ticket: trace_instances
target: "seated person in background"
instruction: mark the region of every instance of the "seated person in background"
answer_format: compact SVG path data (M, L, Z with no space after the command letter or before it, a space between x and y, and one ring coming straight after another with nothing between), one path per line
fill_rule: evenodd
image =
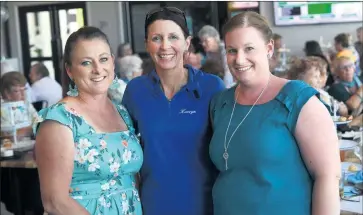
M289 79L294 80L302 80L309 84L309 85L317 90L320 94L320 98L328 107L332 116L334 114L333 111L334 98L331 96L323 89L326 83L327 79L327 64L322 58L313 56L309 56L299 60L295 60L290 69L289 75ZM338 112L337 114L343 116L348 116L348 110L345 104L342 101L339 105Z
M129 80L124 74L120 72L120 63L119 61L123 58L127 56L134 56L132 55L138 56L136 53L135 55L132 49L131 44L127 43L123 43L119 45L117 49L117 57L115 60L115 70L116 74L120 75L119 78L127 83Z
M354 46L357 51L362 58L363 54L363 27L359 27L356 31L357 37L358 40L354 43Z
M226 88L229 88L235 85L233 76L232 75L227 65L227 61L226 56L225 47L224 43L220 40L220 35L218 31L217 31L215 27L209 25L205 25L199 30L198 35L204 50L206 54L206 60L212 60L219 61L224 67L224 76L223 80Z
M279 49L282 48L282 36L278 34L274 33L272 37L272 38L274 42L274 52L269 61L270 69L272 71L279 65L281 53L280 53Z
M201 68L202 71L208 73L212 74L217 76L223 80L224 74L224 69L223 65L220 64L220 62L211 60L207 60Z
M117 58L119 59L123 57L133 55L133 51L131 45L128 43L123 43L119 45L117 51Z
M205 53L203 47L200 43L201 43L200 39L198 37L194 37L191 41L190 49L189 52L186 52L184 58L185 56L185 64L188 64L195 68L200 69L204 63L205 63L206 59Z
M126 78L126 81L122 80L123 79L118 79L119 84L117 88L110 88L108 91L109 98L115 102L117 104L121 104L122 98L128 82L134 78L140 76L142 73L142 65L143 61L142 60L139 56L135 55L129 55L117 60L119 61L116 63L119 64L119 74L117 74L118 77L122 77Z
M19 72L13 71L15 72L9 72L3 75L0 80L0 90L2 99L0 103L7 102L25 101L26 95L26 85L27 81L23 74ZM28 102L26 102L28 113L31 118L32 123L38 117L37 113L33 106ZM31 126L17 130L17 134L19 137L30 136L32 135L32 130ZM1 112L1 124L10 124L10 116Z
M1 76L2 76L7 73L10 72L15 71L17 70L13 68L12 65L11 65L7 62L6 61L2 61L1 64ZM27 81L25 86L27 90L26 91L26 97L27 101L32 103L33 101L34 103L34 98L32 90L28 82Z
M340 33L342 34L338 34L334 39L335 43L335 48L337 52L336 57L337 58L344 56L346 56L351 55L355 66L355 73L359 75L360 75L360 68L359 63L360 61L358 52L355 50L351 43L352 43L351 38L350 40L350 35L345 33Z
M362 103L363 87L361 82L358 77L354 74L354 70L355 66L351 58L345 57L340 57L335 60L334 70L337 76L337 82L335 83L329 88L328 93L336 99L343 102L347 105L348 109L354 117L360 114L362 107Z
M143 60L142 69L142 75L146 75L150 73L150 72L154 70L155 66L154 63L151 58L148 58Z
M314 40L310 40L305 43L305 46L304 51L306 56L313 56L321 58L326 64L327 66L327 72L328 78L327 76L326 86L330 87L329 86L334 83L334 79L330 68L330 64L331 62L329 56L326 54L324 54L319 43L318 42Z
M41 63L37 63L31 67L29 77L32 83L31 88L32 88L33 96L34 99L33 102L42 101L46 101L48 106L50 106L56 103L60 100L62 99L62 88L60 84L52 78L49 75L49 71L45 65Z

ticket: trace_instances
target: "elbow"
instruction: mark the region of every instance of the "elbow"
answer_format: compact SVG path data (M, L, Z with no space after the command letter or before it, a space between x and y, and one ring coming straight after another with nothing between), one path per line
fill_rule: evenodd
M53 199L55 198L49 197L43 197L42 195L42 203L44 208L45 209L43 210L49 214L56 214L56 208L57 208L56 204L57 204L55 200Z
M50 195L43 195L42 193L42 203L44 208L45 209L43 210L49 214L60 214L60 210L64 204L63 204L66 200L66 198L60 197L52 194Z

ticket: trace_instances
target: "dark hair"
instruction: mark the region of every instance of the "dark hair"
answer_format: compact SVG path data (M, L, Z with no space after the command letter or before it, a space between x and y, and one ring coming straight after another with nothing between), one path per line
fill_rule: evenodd
M62 80L63 96L66 96L66 92L68 91L68 86L71 81L66 72L66 66L71 66L72 64L71 59L73 50L76 45L77 42L81 40L87 40L98 39L102 40L107 43L110 48L110 51L112 55L112 51L107 35L98 28L90 26L84 26L71 34L68 38L65 46L63 58L63 68L64 72L62 74Z
M195 53L202 53L204 55L206 54L204 49L202 45L201 46L201 41L199 37L193 37L191 40L191 44L194 50L192 51Z
M348 48L349 46L349 37L346 33L343 33L339 34L334 38L335 42L339 44L344 48Z
M223 64L219 61L211 60L207 60L203 65L200 70L201 70L207 73L212 74L217 76L223 80L224 76L224 69Z
M35 68L36 73L42 77L42 78L45 77L49 76L49 71L46 66L42 63L37 63L31 67Z
M319 55L323 56L323 52L321 48L319 43L318 42L314 40L310 40L305 43L305 47L304 50L306 54L306 56L314 56Z
M273 35L272 31L266 18L263 16L255 12L251 11L244 11L228 20L227 22L223 27L223 36L225 37L226 33L227 33L237 28L242 27L253 27L257 29L257 30L261 32L266 42L268 42L272 39Z
M20 85L25 86L27 82L27 81L23 74L19 72L15 71L11 72L9 72L4 74L0 79L0 91L2 96L4 96L6 91L10 91L12 86Z
M124 49L126 46L130 46L131 48L131 44L129 43L123 43L119 45L117 49L117 58L125 57L124 56Z
M188 29L185 17L183 13L179 13L175 11L168 9L168 7L161 7L163 8L153 10L146 15L145 24L145 39L147 39L148 33L148 28L154 21L161 20L168 20L172 21L178 25L182 30L185 38L189 37L189 29ZM151 13L156 10L158 12Z

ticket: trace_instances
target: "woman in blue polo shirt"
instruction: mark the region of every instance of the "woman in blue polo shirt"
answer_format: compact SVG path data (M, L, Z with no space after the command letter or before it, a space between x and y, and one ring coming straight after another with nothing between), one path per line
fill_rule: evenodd
M147 75L133 79L127 86L123 99L123 103L128 110L134 122L135 128L141 135L141 142L144 148L144 164L141 171L141 200L145 215L203 215L212 214L212 198L211 189L216 177L216 170L208 157L208 147L211 137L211 128L208 113L210 100L216 93L224 89L223 81L216 76L207 74L188 65L184 66L183 58L189 47L191 39L189 35L184 13L177 8L165 7L151 11L146 15L145 26L145 39L146 47L155 65L155 69Z

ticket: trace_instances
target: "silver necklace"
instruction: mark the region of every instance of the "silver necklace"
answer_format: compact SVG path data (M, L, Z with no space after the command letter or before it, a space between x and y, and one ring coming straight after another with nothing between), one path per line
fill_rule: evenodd
M234 112L238 97L239 93L238 91L236 97L234 104L231 114L228 126L225 134L224 143L224 150L223 157L225 161L225 169L228 170L228 160L229 156L228 152L228 148L230 144L232 138L236 132L237 130L245 120L252 110L263 94L268 85L269 84L271 75L269 75L269 78L267 83L250 109L242 120L238 125L234 131L229 139L228 144L227 141L227 136L231 122Z

